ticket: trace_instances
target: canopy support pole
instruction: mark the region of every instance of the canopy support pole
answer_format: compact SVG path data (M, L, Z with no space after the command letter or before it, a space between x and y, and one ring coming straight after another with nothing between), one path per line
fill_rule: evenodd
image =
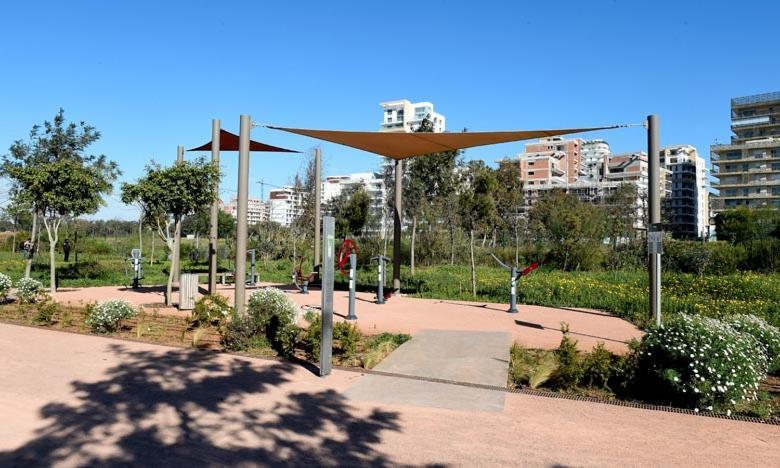
M394 217L393 252L393 289L396 294L400 294L401 283L400 279L401 275L401 242L402 220L402 200L403 160L394 160L395 166L394 182L395 186Z
M209 269L208 278L209 284L208 288L209 294L213 295L217 293L216 281L218 266L218 258L217 254L218 244L218 226L219 204L219 177L215 185L214 201L211 206L210 214L209 251ZM212 143L211 154L212 164L218 172L220 163L220 128L221 124L219 119L212 119Z
M235 280L235 296L234 307L236 312L240 317L245 314L246 261L248 221L248 196L250 132L251 120L249 115L240 115L239 152L237 202L236 249L234 282Z
M659 120L657 114L647 116L648 154L648 163L649 167L648 188L649 192L648 203L649 216L647 230L649 239L653 231L660 237L662 231L660 197L661 199L660 186ZM651 252L648 248L649 294L650 311L656 325L661 326L661 251L655 247Z
M313 268L316 268L320 263L320 251L321 221L321 192L322 186L321 182L322 162L321 148L317 147L315 150L315 162L314 189L315 195L314 218L314 249Z

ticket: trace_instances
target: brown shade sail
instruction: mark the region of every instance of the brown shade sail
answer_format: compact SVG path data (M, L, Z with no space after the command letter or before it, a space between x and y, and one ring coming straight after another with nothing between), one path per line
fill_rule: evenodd
M220 151L239 151L239 136L224 130L220 130ZM270 145L256 141L250 140L250 151L265 152L277 152L300 153L300 152ZM212 147L212 143L210 140L209 142L196 148L189 149L186 151L211 151Z
M564 129L480 132L436 133L373 132L301 129L269 126L269 128L307 136L359 149L376 154L398 160L434 153L487 145L545 137L607 129L618 128L618 126Z

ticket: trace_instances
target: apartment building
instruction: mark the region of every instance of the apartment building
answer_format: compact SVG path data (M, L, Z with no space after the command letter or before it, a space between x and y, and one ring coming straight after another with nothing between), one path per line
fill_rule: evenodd
M581 168L581 152L584 139L568 139L557 136L555 137L543 138L534 143L525 144L525 152L517 156L520 163L520 176L526 186L553 185L562 185L575 182L579 179Z
M434 105L429 102L423 102L413 103L406 99L387 101L379 103L383 110L383 118L380 127L380 131L385 132L413 132L417 130L422 122L426 117L432 122L435 133L440 133L446 130L445 120L444 116L434 111Z
M345 191L361 186L366 191L370 198L369 213L369 224L365 232L375 232L383 236L389 224L385 186L384 180L381 175L373 172L367 172L333 176L329 176L324 179L322 186L322 202L326 206Z
M248 206L247 217L248 225L253 225L269 219L269 208L268 204L257 198L249 197L248 200ZM237 198L233 198L230 202L222 206L223 211L228 213L235 218L237 218L237 206L238 202Z
M666 229L678 238L707 238L710 230L709 188L708 173L704 159L698 153L696 148L690 145L675 145L662 148L660 152L661 164L667 170L670 177L671 195L666 198L663 209L667 225Z
M610 147L608 142L602 139L585 140L582 144L581 153L582 179L589 181L597 181L601 179L603 172L604 161L611 153Z
M780 208L780 91L735 98L731 100L731 130L733 134L730 143L711 145L712 174L720 179L713 185L719 190L719 194L713 197L712 209L716 212L740 206L755 208Z
M268 203L269 207L269 220L277 223L288 228L293 222L302 212L303 193L297 191L291 186L270 190Z

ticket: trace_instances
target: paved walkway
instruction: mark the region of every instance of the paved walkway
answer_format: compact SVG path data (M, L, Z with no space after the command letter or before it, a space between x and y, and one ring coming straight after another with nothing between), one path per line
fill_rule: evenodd
M324 380L299 367L289 364L0 324L0 466L100 466L121 465L150 466L364 465L543 466L780 466L780 427L507 393L503 412L474 412L347 400L341 396L360 374L336 371Z
M602 312L580 309L569 309L524 305L520 305L518 314L506 314L507 305L475 302L422 299L400 296L391 298L383 305L374 304L374 293L358 293L356 302L357 326L367 333L393 332L413 334L424 329L483 331L503 331L511 333L514 340L528 347L553 349L558 346L561 338L560 328L561 322L568 322L573 337L578 340L580 349L589 350L599 342L603 342L607 348L614 352L625 352L629 339L641 337L642 332L629 322ZM158 308L160 312L185 316L190 313L164 307L164 287L142 289L137 291L120 287L95 287L63 290L57 293L56 299L61 302L82 303L120 297L138 305ZM294 301L302 307L319 308L321 302L319 290L313 290L307 295L299 294L293 286L275 285L286 290ZM334 294L334 307L337 319L344 320L347 314L348 292L337 290ZM233 294L232 286L219 287L219 292L232 300Z
M508 377L509 350L512 343L512 335L507 332L487 332L432 330L422 330L392 353L374 369L390 373L504 387ZM367 374L346 391L345 397L354 400L476 411L503 411L506 393L462 386Z

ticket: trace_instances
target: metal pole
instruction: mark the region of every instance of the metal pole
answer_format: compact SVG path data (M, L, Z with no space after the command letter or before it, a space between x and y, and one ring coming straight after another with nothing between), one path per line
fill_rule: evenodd
M314 219L314 253L313 266L315 267L320 264L320 252L321 206L321 192L322 186L321 181L322 163L321 148L317 147L315 150L315 169L314 186L315 196Z
M237 203L236 247L235 268L235 298L234 307L237 314L241 315L245 314L246 258L248 219L248 191L249 169L249 148L251 120L249 115L240 115L239 153Z
M510 270L511 279L510 280L510 307L508 311L510 313L518 313L516 302L516 292L517 272L517 268L513 266Z
M400 283L401 271L401 242L402 220L402 199L403 162L400 160L395 160L395 177L394 181L395 187L394 222L393 247L393 290L400 294L401 282Z
M377 260L378 262L378 272L377 295L377 304L384 304L384 291L383 291L385 276L385 260L383 256L379 256Z
M181 219L174 228L174 252L172 252L172 258L173 280L174 283L179 283L180 263L181 241L181 228L180 230ZM184 146L177 146L177 156L176 163L179 164L183 163L184 159Z
M218 259L217 255L218 243L218 226L219 204L219 177L215 185L215 198L212 204L210 212L209 253L209 271L208 278L209 284L208 288L209 294L216 294L216 281L218 266ZM220 159L220 129L221 125L219 119L212 119L212 146L211 157L213 166L219 171Z
M349 273L349 290L348 309L348 313L347 320L356 320L357 318L355 311L355 304L356 272L357 256L354 252L349 255L350 268Z
M322 287L321 308L322 318L320 358L320 376L325 376L331 374L332 360L333 322L333 304L334 270L335 220L332 216L327 216L323 218L323 243L322 247L323 261L321 270L322 274Z
M651 232L659 232L663 229L661 225L660 188L660 165L659 142L659 123L658 116L654 114L647 117L648 143L648 164L649 168L648 187L649 196L648 201L648 238ZM661 254L659 248L648 252L649 269L649 297L651 314L657 326L661 324Z

